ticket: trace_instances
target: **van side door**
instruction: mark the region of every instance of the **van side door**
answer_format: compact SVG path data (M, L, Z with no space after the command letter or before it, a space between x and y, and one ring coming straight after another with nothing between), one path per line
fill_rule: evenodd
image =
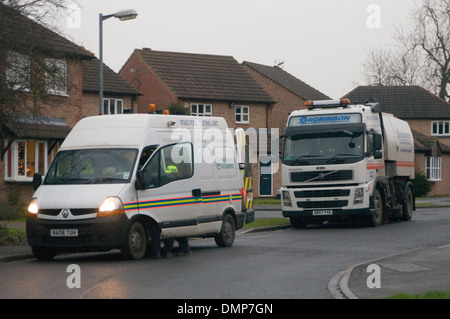
M201 198L194 196L192 191L193 177L194 172L193 167L193 149L191 143L179 143L162 146L155 151L139 173L141 175L142 189L137 190L139 213L147 215L153 218L161 227L163 237L194 236L198 234L197 219L196 211L201 204Z

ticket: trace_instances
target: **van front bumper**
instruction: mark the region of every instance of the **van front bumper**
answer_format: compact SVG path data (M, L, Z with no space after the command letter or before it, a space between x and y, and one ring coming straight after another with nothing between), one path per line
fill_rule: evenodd
M119 215L115 216L104 217L81 220L74 220L60 221L40 219L35 217L28 217L26 223L26 229L28 242L31 247L42 247L53 248L59 251L105 251L116 248L120 248L126 240L127 232L130 225L130 220L124 215ZM76 230L77 236L52 236L52 229L63 230Z

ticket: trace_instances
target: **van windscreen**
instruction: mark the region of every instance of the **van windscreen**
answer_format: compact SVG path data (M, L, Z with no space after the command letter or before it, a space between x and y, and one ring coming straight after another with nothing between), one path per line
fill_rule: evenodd
M76 150L60 151L56 156L52 163L44 181L44 185L69 184L93 184L126 183L130 181L138 151L137 149L83 149L81 150Z

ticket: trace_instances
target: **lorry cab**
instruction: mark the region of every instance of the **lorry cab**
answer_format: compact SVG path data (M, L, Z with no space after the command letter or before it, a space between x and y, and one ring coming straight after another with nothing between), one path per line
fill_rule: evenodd
M317 223L347 219L362 220L373 226L378 226L388 218L393 217L410 220L414 206L414 193L411 181L414 177L414 141L408 123L380 111L379 103L351 104L348 99L325 101L306 101L307 109L292 112L288 119L282 157L282 204L283 216L289 217L294 227L303 228L309 223Z
M98 251L119 248L125 257L135 259L143 258L149 246L150 234L158 233L163 238L188 237L214 237L218 246L228 247L233 244L236 230L253 220L253 212L246 209L244 182L241 169L244 165L237 160L234 138L224 119L215 117L200 120L189 116L180 116L145 114L88 117L77 123L61 146L44 179L35 178L35 193L30 203L27 221L27 238L36 257L42 259L51 259L60 251Z

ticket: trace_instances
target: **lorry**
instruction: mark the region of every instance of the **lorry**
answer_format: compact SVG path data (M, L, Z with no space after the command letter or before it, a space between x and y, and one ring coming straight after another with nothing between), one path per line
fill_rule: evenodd
M412 180L415 173L413 136L408 123L389 114L381 112L379 103L352 104L348 98L339 100L311 101L305 103L306 109L294 111L289 115L284 134L284 143L282 153L282 185L281 189L282 215L289 218L293 228L306 228L308 224L351 220L364 222L371 226L379 226L391 219L410 220L415 209L415 198Z
M159 245L159 239L185 237L213 237L218 247L230 247L234 242L236 230L253 221L252 190L244 187L245 178L251 178L251 172L244 170L250 166L245 161L245 145L239 145L239 159L234 138L224 118L212 117L199 119L191 116L146 114L127 114L87 117L77 123L62 144L44 177L36 174L33 179L35 191L28 208L26 227L28 241L36 258L51 261L59 252L102 251L120 249L124 257L131 259L142 259L155 242ZM244 134L241 130L235 130L238 135Z

